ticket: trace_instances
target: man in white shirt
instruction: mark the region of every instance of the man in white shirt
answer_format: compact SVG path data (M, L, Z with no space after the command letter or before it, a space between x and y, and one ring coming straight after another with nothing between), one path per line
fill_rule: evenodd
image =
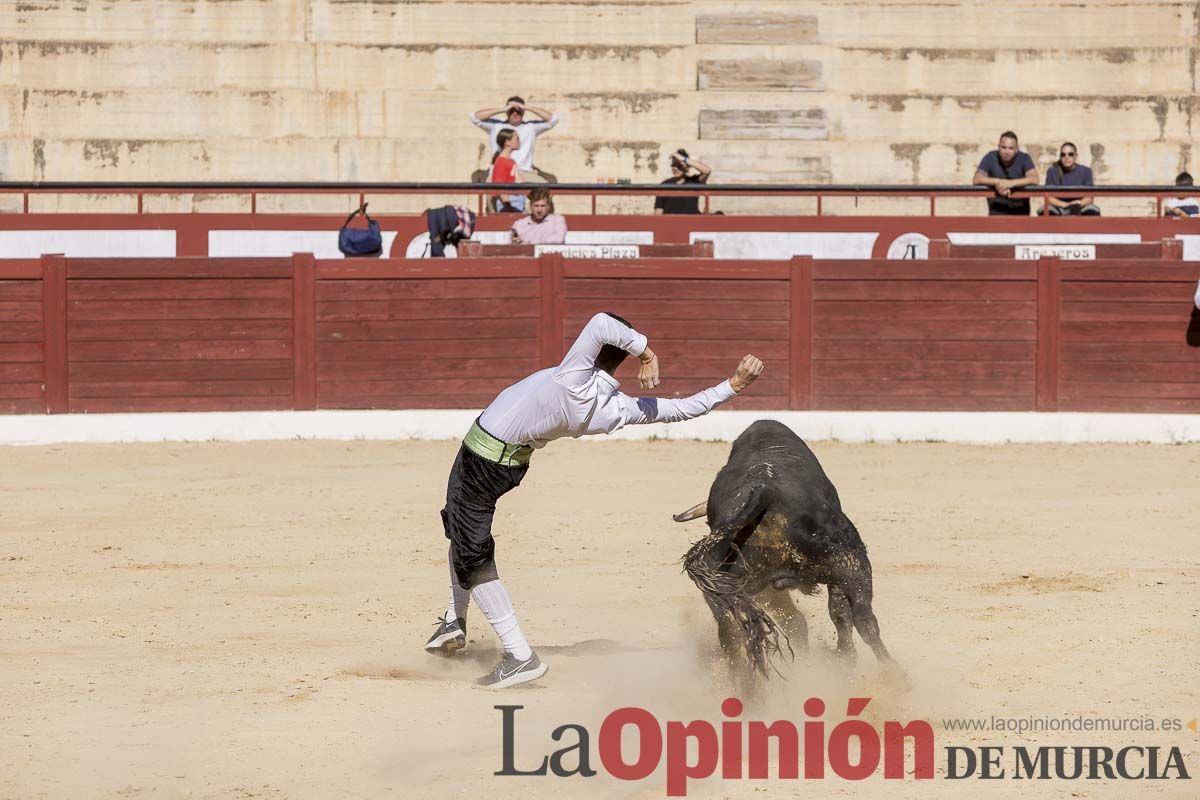
M614 372L628 354L640 359L639 382L643 389L651 389L659 384L659 363L646 338L620 317L605 313L594 315L559 365L535 373L502 391L482 413L465 438L451 470L442 517L449 548L450 596L448 608L425 647L428 652L449 656L466 646L465 619L470 599L474 599L500 639L505 653L496 668L475 683L486 688L501 689L540 678L548 669L525 641L509 598L497 575L491 526L497 499L521 483L533 452L555 439L613 432L629 424L682 421L706 414L750 385L763 371L763 363L753 355L744 356L731 379L682 399L636 398L621 393Z
M539 169L533 164L534 150L537 137L557 125L560 119L556 113L526 105L520 96L509 97L502 107L480 109L469 116L471 123L488 132L492 155L500 150L496 137L502 130L511 129L518 132L520 145L513 153L512 157L519 167L524 183L543 183L547 181ZM535 121L524 119L527 111L542 119ZM503 111L503 118L495 117Z

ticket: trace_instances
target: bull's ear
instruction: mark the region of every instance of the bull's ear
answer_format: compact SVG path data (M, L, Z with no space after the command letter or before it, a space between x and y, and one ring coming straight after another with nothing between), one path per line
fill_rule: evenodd
M707 501L703 501L689 509L678 514L673 515L673 520L677 522L684 522L707 516Z

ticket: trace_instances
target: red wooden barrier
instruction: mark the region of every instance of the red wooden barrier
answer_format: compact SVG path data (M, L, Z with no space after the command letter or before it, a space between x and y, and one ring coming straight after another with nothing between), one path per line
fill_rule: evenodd
M812 258L793 258L790 275L789 341L790 383L789 408L796 410L812 408L813 360L813 331L814 271Z
M540 259L539 293L540 313L539 338L539 365L544 368L559 362L565 354L562 344L562 331L564 323L564 311L565 301L563 281L563 268L564 260L561 255L550 255Z
M689 394L728 376L741 355L752 351L767 361L767 372L752 391L730 404L734 408L981 410L1200 411L1200 314L1191 308L1198 270L1188 262L842 261L587 260L490 258L478 261L317 261L299 254L291 259L69 259L48 255L40 261L0 262L0 411L7 413L256 409L481 407L509 382L557 361L591 314L608 310L628 318L649 336L663 364L662 396ZM617 375L631 392L637 366L631 361Z
M662 243L637 245L639 258L712 258L714 253L713 241L702 240L691 243ZM536 245L490 244L473 241L463 241L456 247L458 258L472 259L482 257L534 257ZM604 245L591 245L596 248Z
M39 259L15 262L0 262L0 413L46 413L44 358L45 328L44 324L45 300L42 288L43 265Z
M69 380L67 367L68 353L68 318L66 283L67 277L66 258L61 255L43 255L42 260L43 320L45 408L46 413L64 413L69 410L68 395Z
M1104 264L1099 262L1064 262L1061 266L1061 290L1059 374L1059 410L1078 411L1175 412L1200 413L1200 314L1190 302L1196 291L1197 271L1195 265Z
M1078 247L1093 248L1096 259L1104 259L1170 261L1179 261L1183 259L1183 241L1175 238L1164 238L1158 241L1150 241L1135 243L1109 243L1070 245L1060 245L1067 248ZM994 259L1014 258L1017 249L1026 245L1003 244L971 245L953 244L945 239L932 239L929 244L928 254L930 259L975 259L979 258Z
M316 339L317 405L321 408L467 408L485 406L505 385L539 368L552 339L544 339L543 307L553 307L552 259L542 263L529 259L488 259L484 262L432 261L318 261L316 269Z
M730 376L742 356L751 352L776 365L755 384L755 391L732 400L727 407L749 409L789 408L789 368L790 266L789 262L684 262L668 259L645 259L637 261L567 261L564 265L565 313L559 335L564 352L593 314L607 310L619 314L647 335L661 363L662 383L655 391L659 396L687 396ZM637 394L637 364L630 359L617 372L625 391Z
M311 253L293 254L292 262L293 272L292 294L293 306L292 324L293 340L293 408L297 410L314 410L317 406L316 383L316 295L315 260Z
M870 262L817 262L814 267L813 335L813 407L823 409L885 410L1032 410L1034 401L1037 284L1034 262L981 261L964 264L952 262Z
M1059 331L1061 295L1061 262L1055 258L1038 261L1037 268L1038 283L1037 292L1037 336L1036 411L1057 411L1059 402Z
M60 288L68 310L66 366L69 379L66 410L74 412L241 410L291 409L295 403L294 378L292 266L289 259L199 259L72 259L67 262L65 285Z

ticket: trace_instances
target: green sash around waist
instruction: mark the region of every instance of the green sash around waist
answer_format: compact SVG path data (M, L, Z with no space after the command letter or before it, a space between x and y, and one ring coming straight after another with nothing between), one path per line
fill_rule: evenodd
M471 427L464 440L464 444L471 452L484 459L497 464L508 466L522 466L528 464L534 448L527 445L515 445L507 443L494 437L482 429L476 421Z

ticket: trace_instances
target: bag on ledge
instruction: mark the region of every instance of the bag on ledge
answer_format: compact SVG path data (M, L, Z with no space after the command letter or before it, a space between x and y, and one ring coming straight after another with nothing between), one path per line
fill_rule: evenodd
M352 212L343 225L339 232L338 243L339 250L347 257L380 257L382 253L382 240L379 222L371 219L366 212L367 205L365 202L361 207ZM355 228L349 227L350 222L360 213L365 217L368 223L367 228Z

